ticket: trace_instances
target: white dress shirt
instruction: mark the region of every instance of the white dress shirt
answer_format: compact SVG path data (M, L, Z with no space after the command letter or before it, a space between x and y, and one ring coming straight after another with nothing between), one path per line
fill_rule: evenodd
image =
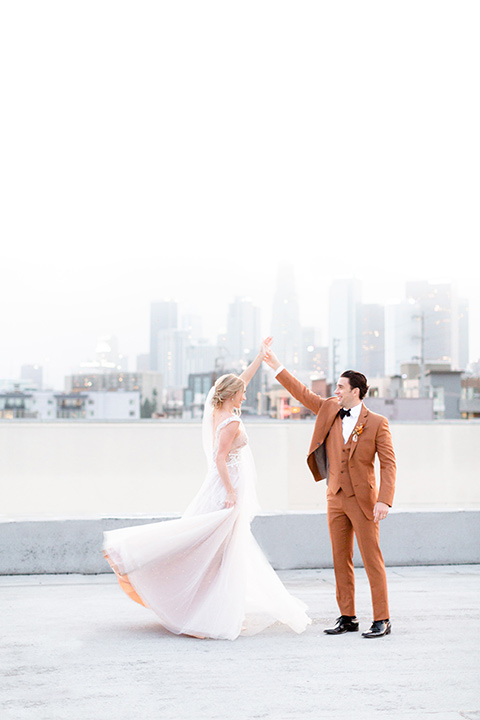
M344 441L344 443L347 443L349 439L352 432L357 425L359 416L361 412L363 405L362 401L354 407L350 409L350 416L345 416L342 420L342 430Z

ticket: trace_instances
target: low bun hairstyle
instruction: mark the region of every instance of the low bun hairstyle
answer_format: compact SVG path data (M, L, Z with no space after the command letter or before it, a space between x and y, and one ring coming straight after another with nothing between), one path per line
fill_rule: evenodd
M221 407L225 401L233 397L238 391L244 391L245 387L244 381L234 374L227 374L217 379L214 392L212 399L212 405L215 410Z

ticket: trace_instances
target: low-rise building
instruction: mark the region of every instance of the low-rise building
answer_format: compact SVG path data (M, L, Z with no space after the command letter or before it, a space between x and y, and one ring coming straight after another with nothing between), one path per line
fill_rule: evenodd
M163 410L163 379L161 373L148 371L144 372L98 371L97 372L79 373L65 377L65 392L74 394L78 393L131 392L139 393L141 410L141 417L150 418L155 414L161 414ZM106 406L104 401L99 396L95 402L98 408ZM113 413L117 412L114 408L115 400L108 401ZM118 406L123 403L120 399Z
M373 397L367 396L364 402L366 407L372 411L386 417L390 421L429 421L434 419L434 402L433 398L401 398L403 397L387 398Z
M442 370L429 370L426 374L425 382L426 384L426 390L433 399L434 405L434 414L436 419L461 419L462 415L460 407L460 403L462 392L462 371Z
M460 409L462 416L468 419L480 418L480 376L467 376L462 379L462 395L460 401Z
M33 392L26 392L19 390L7 390L0 393L0 418L9 420L14 419L22 419L36 417L32 412L32 398Z
M64 420L135 420L140 418L140 393L136 391L121 391L115 392L103 391L60 393L49 391L12 391L0 393L0 419L8 420L25 419L33 419L51 421L59 419Z

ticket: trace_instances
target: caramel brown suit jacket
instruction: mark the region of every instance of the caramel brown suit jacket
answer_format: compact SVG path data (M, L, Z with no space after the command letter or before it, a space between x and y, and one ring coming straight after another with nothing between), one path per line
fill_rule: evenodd
M356 441L351 443L348 461L348 470L355 497L366 518L373 519L373 507L377 501L392 505L394 495L396 472L396 464L392 441L387 418L372 412L363 406L356 427L362 426ZM333 486L341 470L341 459L343 444L343 436L330 431L339 411L339 405L336 397L322 398L310 390L284 368L275 378L287 389L290 394L316 415L316 420L307 459L307 463L316 481L320 481L327 476L322 459L322 451L326 449L329 481ZM377 490L374 466L376 453L380 462L380 485Z

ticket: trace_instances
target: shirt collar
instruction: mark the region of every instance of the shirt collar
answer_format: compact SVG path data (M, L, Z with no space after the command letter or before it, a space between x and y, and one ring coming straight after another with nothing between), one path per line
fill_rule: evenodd
M363 405L362 401L361 403L360 403L356 406L350 409L350 417L356 422L358 419L360 415Z

